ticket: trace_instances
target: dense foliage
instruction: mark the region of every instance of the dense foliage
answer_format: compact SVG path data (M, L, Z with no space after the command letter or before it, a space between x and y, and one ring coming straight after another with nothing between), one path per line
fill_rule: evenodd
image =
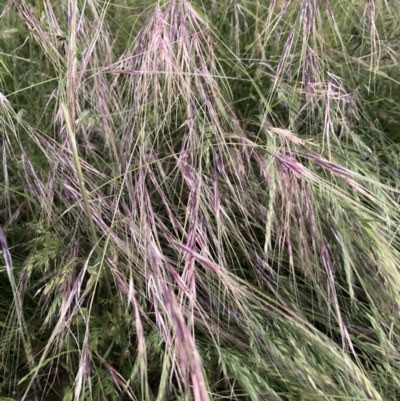
M169 0L161 2L138 0L0 0L0 134L2 161L0 172L0 400L137 400L141 401L210 400L356 400L395 401L400 397L400 254L399 238L400 63L400 0L309 0Z

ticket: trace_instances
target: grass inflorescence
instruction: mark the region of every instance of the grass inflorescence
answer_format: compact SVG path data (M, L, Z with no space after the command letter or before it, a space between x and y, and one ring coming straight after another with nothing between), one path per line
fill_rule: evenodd
M3 0L0 18L0 134L2 161L0 172L0 400L137 400L141 401L210 400L326 400L393 401L399 398L400 379L399 128L400 75L398 22L400 3L383 0L192 1L184 0L153 1Z

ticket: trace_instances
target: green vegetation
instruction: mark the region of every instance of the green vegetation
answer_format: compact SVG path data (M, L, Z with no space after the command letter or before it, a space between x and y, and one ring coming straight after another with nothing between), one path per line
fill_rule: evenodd
M306 401L394 401L400 398L400 208L399 204L400 152L400 0L311 0L168 0L163 2L139 0L0 0L0 138L1 144L0 205L0 400L125 401L231 400Z

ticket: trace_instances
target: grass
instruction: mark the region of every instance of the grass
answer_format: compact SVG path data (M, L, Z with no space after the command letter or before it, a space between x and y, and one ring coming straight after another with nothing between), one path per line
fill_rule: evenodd
M3 1L0 27L0 126L2 149L0 192L0 278L0 400L139 400L143 401L212 400L375 400L398 400L400 387L399 320L399 117L398 2L341 0L320 1L164 1Z

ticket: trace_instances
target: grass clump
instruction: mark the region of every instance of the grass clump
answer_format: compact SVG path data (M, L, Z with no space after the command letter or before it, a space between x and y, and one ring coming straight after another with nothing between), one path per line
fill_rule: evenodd
M163 2L32 1L3 1L0 37L0 122L2 150L0 209L2 259L0 301L0 396L9 400L244 400L396 400L399 396L399 198L398 115L399 87L397 5L383 1L288 1L252 2L171 0Z

